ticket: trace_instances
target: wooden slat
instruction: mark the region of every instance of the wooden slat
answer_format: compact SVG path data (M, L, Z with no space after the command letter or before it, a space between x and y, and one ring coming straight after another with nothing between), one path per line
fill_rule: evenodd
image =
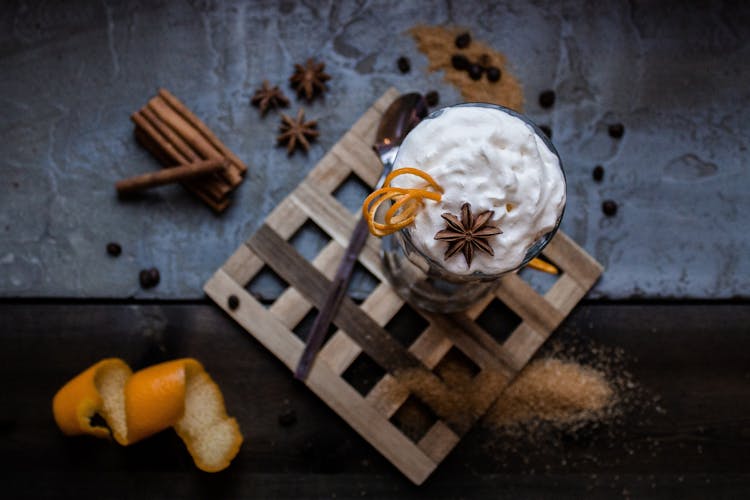
M434 326L439 329L463 352L481 368L506 371L511 377L515 372L510 363L507 352L493 339L491 335L461 312L447 315L431 315L431 321Z
M359 137L353 134L346 134L343 139L336 144L331 150L346 164L367 184L372 187L375 186L382 172L383 167L379 159L368 144L364 143Z
M240 245L237 249L224 264L222 268L232 279L244 288L251 280L262 268L264 264L262 260L257 257L246 245Z
M503 347L510 365L515 372L520 371L549 336L532 329L528 324L522 323L515 329L504 343Z
M453 342L446 336L442 332L442 330L430 325L423 333L419 335L409 348L409 351L430 369L434 368L453 346Z
M376 132L382 117L382 113L373 108L370 108L359 118L351 128L350 132L354 134L367 144L374 144L376 139Z
M338 330L323 347L318 356L326 361L334 372L342 374L361 352L361 348L342 330ZM381 283L368 297L360 307L367 314L381 326L385 325L400 308L404 303L386 283Z
M286 289L270 307L271 312L288 328L293 329L305 316L312 308L311 303L307 301L297 289L291 286ZM328 279L332 279L344 253L344 249L332 240L316 257L313 262L314 266L325 275Z
M588 290L598 279L603 271L603 267L570 238L559 230L552 240L542 253L551 260L567 274L571 275L584 289Z
M549 301L554 307L564 315L567 315L584 296L589 289L581 287L579 282L572 276L568 274L564 274L545 294L545 299Z
M287 197L275 208L267 218L265 223L284 239L287 239L294 235L304 224L309 219L297 202L291 197Z
M367 395L366 400L375 408L378 413L386 418L392 417L396 412L406 401L409 395L408 389L401 384L396 378L389 374L386 374L371 390Z
M516 274L512 274L503 278L494 293L501 301L520 317L534 328L540 330L552 331L563 321L564 315L540 295L527 283Z
M419 441L418 446L421 450L435 462L440 463L446 457L459 441L460 437L444 424L438 420Z
M306 179L309 183L314 185L320 190L326 193L331 193L351 174L351 170L334 152L329 151L308 174Z

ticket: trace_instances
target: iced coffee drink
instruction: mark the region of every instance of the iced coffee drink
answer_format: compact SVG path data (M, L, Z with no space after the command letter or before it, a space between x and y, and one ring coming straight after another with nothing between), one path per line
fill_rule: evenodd
M397 291L406 299L423 308L444 312L464 309L490 291L500 277L523 266L539 254L552 237L560 222L566 201L566 186L560 159L550 141L526 118L505 108L487 104L461 104L436 111L411 131L401 146L394 165L394 175L401 169L415 169L428 175L440 189L440 196L421 200L404 227L383 240L385 270ZM412 175L398 175L390 185L407 193L426 187L424 178Z

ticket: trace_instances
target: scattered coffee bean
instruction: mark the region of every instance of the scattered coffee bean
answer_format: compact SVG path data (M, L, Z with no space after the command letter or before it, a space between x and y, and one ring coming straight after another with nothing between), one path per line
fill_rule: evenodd
M463 49L469 46L471 42L471 36L467 31L458 35L455 40L455 44L458 49Z
M140 284L142 288L149 288L153 286L153 284L151 280L150 275L148 270L144 269L145 270L141 270L139 274L139 278Z
M106 249L107 252L110 256L117 257L120 255L122 250L120 245L119 244L114 242L111 242L107 244Z
M616 203L612 200L605 200L602 204L602 210L605 215L609 217L613 216L617 213L618 207Z
M403 73L408 73L410 70L410 62L408 58L403 56L398 58L397 63L398 69Z
M230 310L236 310L239 306L239 300L237 296L232 294L228 297L227 304Z
M539 98L539 103L542 108L550 108L554 105L556 96L554 91L550 90L547 90L540 93Z
M609 125L608 130L609 135L613 138L619 139L620 138L624 135L624 126L620 123L616 123L618 124L613 124Z
M539 125L539 129L549 138L551 139L552 137L552 132L551 128L547 125Z
M594 180L598 182L602 181L604 174L604 170L603 166L599 165L597 165L593 170L592 175Z
M139 276L140 285L144 288L151 288L156 286L160 281L160 275L158 269L154 268L146 269L140 271Z
M492 82L497 82L501 77L501 70L496 67L492 66L486 69L486 71L488 80Z
M490 65L491 61L490 56L487 54L483 54L479 56L478 63L485 68L486 68Z
M468 59L464 56L459 54L452 55L451 61L453 68L460 71L467 69L470 63Z
M288 427L294 425L297 421L296 412L291 409L286 410L278 416L278 421L280 425L284 427Z
M468 68L468 73L470 78L475 81L480 79L482 75L483 71L483 69L480 65L476 64L471 64Z
M428 106L432 107L436 106L439 102L439 94L438 92L433 90L434 91L430 91L425 94L425 99Z

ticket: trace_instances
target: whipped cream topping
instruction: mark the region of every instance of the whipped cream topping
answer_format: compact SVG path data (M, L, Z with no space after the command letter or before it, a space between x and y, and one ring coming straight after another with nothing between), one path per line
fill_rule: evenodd
M426 199L413 224L406 228L418 250L454 274L463 275L478 273L493 275L512 270L521 264L529 248L542 236L553 229L563 210L566 201L565 182L559 160L529 124L519 118L498 109L476 106L457 106L443 109L438 116L424 120L408 134L399 150L393 169L412 167L426 171L445 189L440 203ZM461 253L444 260L447 242L434 239L435 234L447 225L440 215L446 212L459 216L464 202L470 203L474 215L487 210L495 211L488 224L499 226L503 233L489 238L495 256L476 251L470 269ZM403 175L394 179L392 186L408 188L420 187L425 183L415 176Z

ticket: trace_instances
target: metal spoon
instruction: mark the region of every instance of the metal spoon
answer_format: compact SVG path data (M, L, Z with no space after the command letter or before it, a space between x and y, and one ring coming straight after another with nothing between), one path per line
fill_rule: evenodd
M301 380L305 380L325 337L326 332L347 290L357 258L366 241L368 233L367 222L360 218L353 232L346 251L337 271L323 306L318 312L307 338L306 345L295 371L295 377ZM383 172L377 184L376 189L382 186L386 176L390 173L399 147L409 131L427 115L428 108L422 95L418 93L409 93L398 97L384 112L376 134L376 141L373 148L383 164Z

